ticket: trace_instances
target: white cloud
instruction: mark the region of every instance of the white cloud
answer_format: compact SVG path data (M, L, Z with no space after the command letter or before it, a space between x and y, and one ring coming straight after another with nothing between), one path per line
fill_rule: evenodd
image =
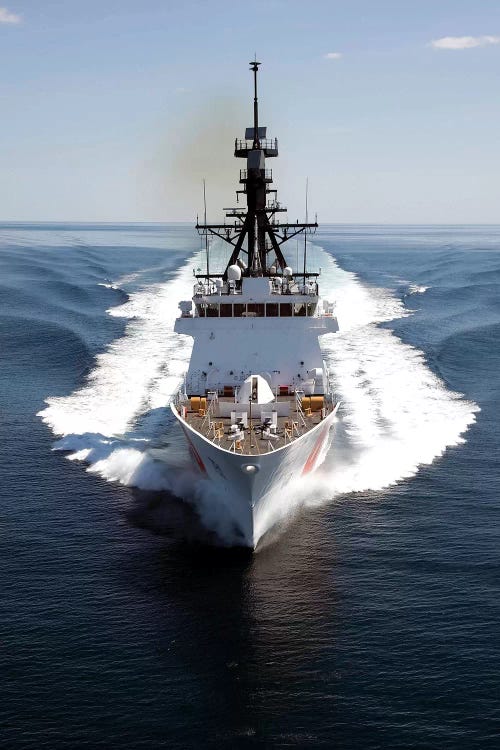
M335 59L333 60L339 59L342 57L342 53L338 52L329 52L324 55L324 59Z
M18 14L13 13L4 7L0 7L0 24L17 24L21 22L21 16L17 15Z
M471 36L453 37L451 36L433 40L430 45L436 49L459 50L485 46L493 44L500 44L500 36L485 35L476 37Z

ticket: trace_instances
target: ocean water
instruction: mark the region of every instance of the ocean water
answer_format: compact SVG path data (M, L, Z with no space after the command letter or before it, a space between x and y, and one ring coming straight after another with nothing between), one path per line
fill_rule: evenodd
M214 515L212 499L188 467L185 449L166 406L189 360L190 341L171 332L179 299L190 297L192 270L200 264L198 239L191 226L4 224L0 226L0 588L2 593L0 743L9 748L303 748L496 748L500 746L500 469L497 462L500 364L500 227L428 227L326 226L318 232L309 251L311 265L321 266L321 294L336 301L341 332L322 341L342 405L333 449L311 483L294 487L276 510L279 530L252 556L231 549L231 523ZM294 517L282 518L293 499Z

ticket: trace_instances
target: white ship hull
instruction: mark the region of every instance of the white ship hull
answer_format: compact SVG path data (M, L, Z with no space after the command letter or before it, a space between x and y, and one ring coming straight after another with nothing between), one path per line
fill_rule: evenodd
M218 512L225 513L234 525L240 545L255 549L262 536L293 510L293 504L286 499L292 497L294 486L318 468L323 461L331 445L337 409L328 414L323 421L284 447L259 455L249 455L235 453L217 445L192 428L181 416L172 403L171 408L186 436L194 468L210 481L216 495Z

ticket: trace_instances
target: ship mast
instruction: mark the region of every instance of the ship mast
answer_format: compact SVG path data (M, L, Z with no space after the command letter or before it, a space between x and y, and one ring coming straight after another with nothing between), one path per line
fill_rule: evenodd
M318 226L317 222L311 223L282 223L276 218L276 214L286 212L286 208L280 205L277 199L277 191L269 186L273 183L272 170L266 168L266 158L274 158L278 156L278 139L267 139L267 127L259 127L258 98L258 75L260 63L256 59L249 64L254 77L253 125L245 130L245 140L236 139L234 154L236 158L243 158L247 160L246 169L240 169L240 183L243 187L235 192L246 196L246 211L239 208L226 209L226 219L234 219L234 223L226 221L222 224L210 224L197 222L196 227L199 233L204 236L215 235L231 245L233 249L222 278L226 280L229 266L237 263L245 269L242 275L253 276L268 276L272 265L277 265L281 271L288 265L280 247L288 240L301 233L313 233ZM220 277L220 274L207 274L198 275L202 278ZM303 276L317 276L317 273L308 273ZM268 198L272 193L274 198Z

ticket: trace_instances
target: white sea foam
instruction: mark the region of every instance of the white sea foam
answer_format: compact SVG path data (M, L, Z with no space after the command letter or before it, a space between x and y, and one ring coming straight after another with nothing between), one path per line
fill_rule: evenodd
M429 288L430 287L422 285L414 284L410 284L409 288L408 289L408 295L417 294L422 294L426 292Z
M323 297L335 300L340 332L322 338L322 347L342 405L334 446L319 471L302 486L299 482L283 500L276 499L275 511L264 522L268 527L289 510L292 496L296 505L322 503L344 493L381 489L415 474L421 465L431 463L449 447L463 442L463 434L474 419L479 407L447 389L443 382L429 369L421 352L400 340L391 330L377 325L412 313L388 290L364 286L355 274L342 270L329 254L316 247L314 251L323 270L320 282ZM153 490L167 489L196 503L206 523L230 540L230 521L219 517L213 488L186 469L184 442L165 408L179 384L191 356L191 338L172 333L179 299L191 297L192 286L191 263L168 282L155 284L130 296L127 302L108 311L110 315L130 318L124 335L99 356L84 386L67 397L48 399L41 416L61 438L55 448L70 451L69 459L86 461L89 470L111 481ZM171 445L161 448L156 442L171 430Z
M57 435L67 436L96 435L107 437L126 434L132 430L137 419L148 413L152 421L151 412L166 405L180 383L189 360L192 340L173 333L173 324L178 312L178 301L192 293L192 277L191 267L186 266L169 282L156 284L135 293L123 304L108 310L109 315L130 318L123 336L110 344L105 352L97 356L95 365L83 387L66 397L47 399L47 407L39 414Z
M478 406L452 391L430 370L421 351L403 342L390 330L376 324L411 314L388 290L370 288L361 284L355 275L340 270L333 258L324 263L323 285L335 289L340 333L323 337L323 353L333 375L335 387L342 404L335 445L316 477L314 500L354 491L378 490L416 473L421 465L431 463L449 447L464 442L463 434L474 421ZM345 282L338 285L339 272Z

